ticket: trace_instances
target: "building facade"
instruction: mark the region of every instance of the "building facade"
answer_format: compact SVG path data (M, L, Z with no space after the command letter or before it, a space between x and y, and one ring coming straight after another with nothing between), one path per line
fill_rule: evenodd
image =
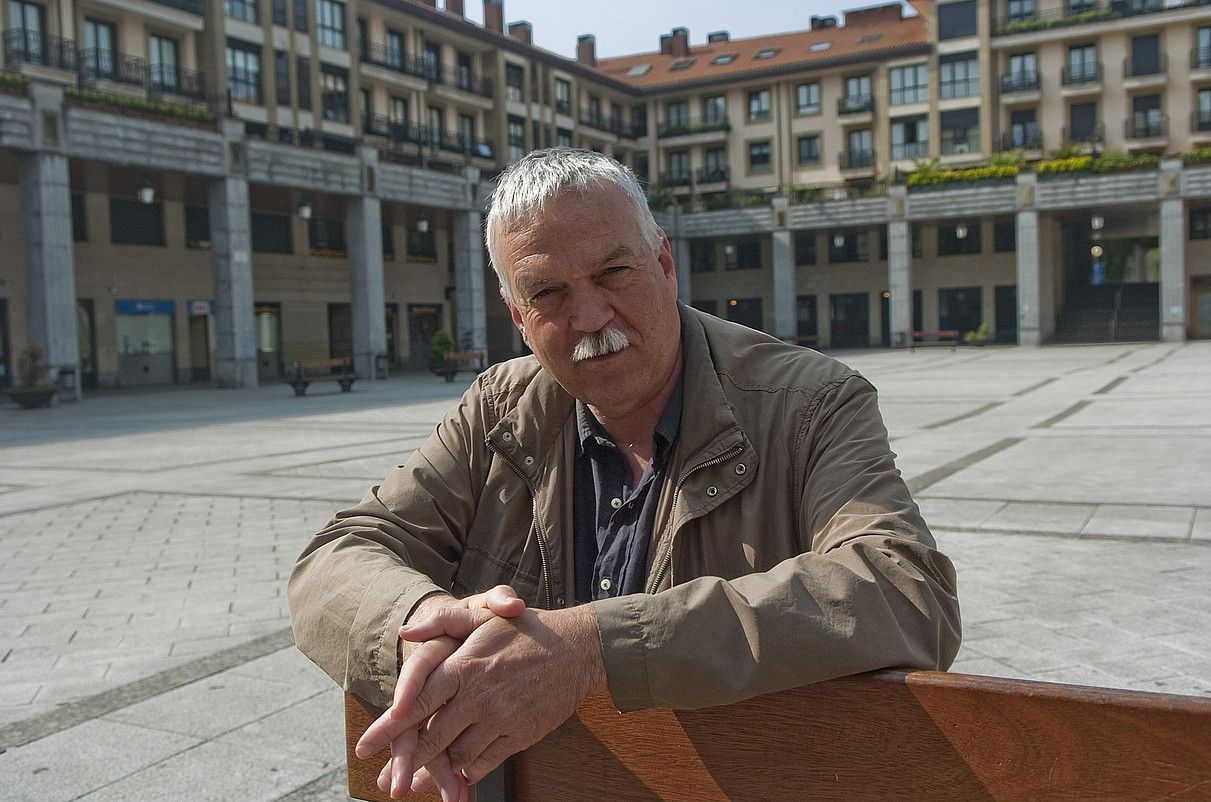
M529 22L506 23L502 3L486 0L483 26L465 18L462 0L434 4L409 0L9 0L0 10L4 39L0 103L0 384L11 381L18 351L29 341L45 346L52 366L83 387L205 381L242 385L275 380L296 360L350 356L363 376L427 363L428 339L439 328L497 360L521 351L481 246L482 216L495 173L533 148L563 144L605 151L644 179L675 249L685 302L783 337L826 348L904 346L916 332L986 330L998 341L1031 344L1069 340L1211 337L1211 96L1211 4L1186 0L959 0L886 4L808 21L804 31L736 40L716 31L695 45L684 27L662 35L652 53L598 60L592 35L581 36L574 60L534 47Z

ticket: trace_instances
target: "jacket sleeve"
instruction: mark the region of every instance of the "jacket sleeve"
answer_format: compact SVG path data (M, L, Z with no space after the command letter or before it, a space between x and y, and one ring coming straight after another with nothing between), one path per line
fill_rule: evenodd
M945 669L953 662L961 637L954 568L939 550L895 466L873 388L861 377L851 376L826 387L809 406L796 445L798 538L804 552L763 571L728 580L710 576L693 579L654 595L625 596L594 603L611 695L621 712L655 706L689 709L730 703L754 696L883 667Z
M474 442L473 432L483 431L474 421L482 412L482 400L475 384L406 463L392 470L381 485L372 487L358 505L337 514L310 542L297 560L288 584L288 598L297 647L347 690L382 708L389 704L398 675L396 662L398 629L425 595L450 590L486 468L483 444Z

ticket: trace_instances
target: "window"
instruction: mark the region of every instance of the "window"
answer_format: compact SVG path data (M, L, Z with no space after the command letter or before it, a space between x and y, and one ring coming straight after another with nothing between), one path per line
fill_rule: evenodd
M314 255L342 255L346 253L345 230L344 223L342 219L317 216L313 215L309 222L308 229L308 239L310 252Z
M776 48L766 48L758 52L754 57L755 60L764 60L772 58L780 52L780 49Z
M293 254L292 231L292 220L289 214L253 210L250 214L251 238L251 247L253 252L266 253Z
M1041 134L1036 123L1036 113L1034 109L1011 111L1010 120L1010 128L1008 140L1004 145L1012 149L1036 148L1041 146Z
M926 116L895 119L891 124L891 157L894 160L927 158L929 149L928 140L928 125Z
M225 15L229 18L257 25L258 19L257 9L255 0L224 0L224 7Z
M724 248L726 268L730 270L760 269L761 265L761 252L759 239L751 238L743 238L726 243Z
M713 272L717 269L715 241L711 240L690 240L690 268L692 273Z
M665 107L666 123L666 132L673 133L689 128L690 123L688 101L673 101L666 103Z
M815 232L799 232L795 234L794 245L795 265L815 265L817 261L817 245Z
M406 248L408 257L429 261L436 259L436 238L434 229L431 225L426 231L422 232L412 228L408 229Z
M1066 85L1096 82L1100 80L1100 66L1098 61L1096 45L1090 44L1070 47L1068 53L1068 63L1062 81Z
M1194 240L1204 240L1211 239L1211 208L1192 208L1189 212L1189 239Z
M474 149L476 143L475 126L475 120L472 115L460 114L459 119L459 131L461 139L461 144L465 152L470 151Z
M556 130L556 144L561 147L572 147L572 132L569 130L560 128Z
M1016 223L1013 218L994 220L994 253L1016 252Z
M771 144L767 139L762 141L749 143L748 151L749 153L749 172L763 172L771 170Z
M149 245L160 246L165 245L163 218L163 204L159 201L149 204L145 204L135 198L109 197L111 242L115 244Z
M1195 131L1204 131L1211 130L1211 88L1206 88L1198 90L1196 105L1194 124Z
M942 98L966 97L979 95L979 74L977 53L973 52L950 54L939 56L939 67L940 93Z
M347 123L349 119L348 83L347 71L321 63L320 77L322 106L324 119L336 122Z
M981 233L981 227L979 221L965 221L953 225L944 223L937 225L937 243L939 256L971 255L980 254L982 250Z
M872 132L868 128L848 131L847 140L849 148L844 161L843 167L852 168L870 167L874 165Z
M673 151L668 153L668 174L669 182L675 184L688 183L690 178L690 157L688 151Z
M236 102L241 102L260 105L262 101L260 78L260 49L254 45L246 44L228 39L226 51L227 75L231 99Z
M722 54L717 56L712 60L712 64L717 65L726 65L731 63L736 59L737 55L735 54Z
M308 18L308 9L309 5L308 0L294 0L293 9L293 21L294 27L297 32L306 33L309 31Z
M439 82L441 78L441 48L439 44L430 41L426 41L422 51L422 71L425 78L432 82Z
M210 248L210 236L209 213L208 207L203 205L186 204L184 207L186 248Z
M317 0L316 12L317 20L317 32L320 45L342 50L346 47L345 28L345 8L343 3L338 0Z
M117 55L115 50L116 28L113 24L88 18L85 22L85 48L81 55L86 75L103 78L116 78L116 67Z
M1097 114L1097 102L1084 103L1074 104L1069 108L1069 139L1075 141L1088 141L1096 138L1098 133Z
M851 113L868 112L872 110L871 80L869 75L847 77L845 81L845 94L838 102L838 113L842 114Z
M1008 72L1002 80L1002 90L1006 92L1039 89L1039 83L1036 64L1036 54L1032 52L1010 55L1008 63Z
M178 42L174 39L152 34L149 38L149 59L150 77L153 88L160 90L176 90L180 84L180 79L178 61Z
M506 65L506 96L507 100L515 102L524 102L525 98L524 85L524 71L523 67L511 63Z
M700 181L707 183L715 181L727 180L728 174L727 153L725 148L710 148L705 151L703 173L700 177Z
M1036 13L1036 5L1035 0L1008 0L1007 7L1007 17L1009 22L1033 19Z
M400 32L393 30L387 30L384 46L384 55L387 66L401 71L405 62L405 38Z
M602 123L601 103L600 98L591 95L588 99L588 120L589 124L595 127L600 127Z
M798 85L795 91L796 113L800 115L816 114L820 113L820 90L818 81Z
M820 163L820 135L816 134L806 135L798 137L798 165L814 165Z
M287 0L272 0L271 5L271 10L272 24L284 27L288 25L288 9Z
M770 116L770 94L768 89L762 89L760 90L752 91L748 93L748 120L753 121L768 120Z
M694 64L696 60L692 58L679 58L670 65L669 70L670 72L675 71L683 71L690 68Z
M923 63L909 66L891 68L889 72L890 94L890 104L894 106L928 101L928 65Z
M571 83L565 79L555 78L555 106L557 113L565 115L571 115Z
M1128 123L1128 135L1135 138L1156 137L1164 135L1164 117L1161 105L1161 95L1152 95L1136 96L1132 98L1132 115Z
M817 304L815 295L796 296L796 335L800 337L818 337Z
M1069 16L1079 14L1096 9L1096 0L1066 0L1066 5L1065 10Z
M980 151L979 132L979 110L975 108L940 112L941 150L943 155L975 153Z
M395 255L394 236L394 227L390 220L383 220L381 224L381 233L383 257L388 260L394 260Z
M77 192L71 193L71 216L73 241L87 241L87 223L85 197L83 193Z
M429 106L427 110L427 120L426 122L428 142L435 147L439 146L441 142L444 128L443 115L443 111L441 108ZM524 126L523 124L522 135L524 140Z
M300 56L296 61L296 76L298 96L298 102L300 110L310 110L312 107L311 88L311 81L309 59Z
M628 77L637 77L646 74L650 69L652 65L645 63L632 66L627 72Z
M1206 69L1211 67L1211 27L1201 27L1197 29L1196 38L1196 46L1193 52L1191 69Z
M1131 41L1131 59L1129 65L1129 75L1134 76L1155 75L1162 72L1159 37L1156 33L1148 35L1133 37Z
M456 87L464 91L473 91L473 79L472 58L469 54L462 52L457 52L455 69L456 75Z
M726 109L725 96L719 95L704 98L702 102L703 116L703 123L707 125L718 125L726 122Z
M524 157L526 152L525 137L525 121L521 118L513 116L508 116L507 135L508 155L509 161L517 161Z
M636 104L632 106L632 112L631 116L632 122L632 130L636 136L644 136L647 132L647 106L643 104Z
M284 51L275 51L274 58L275 86L275 99L277 104L283 106L290 106L289 55Z
M869 261L869 232L865 230L830 232L828 236L829 252L829 264L864 262Z
M947 40L965 37L975 36L977 32L977 0L963 0L965 1L937 5L938 23L938 36L940 40Z

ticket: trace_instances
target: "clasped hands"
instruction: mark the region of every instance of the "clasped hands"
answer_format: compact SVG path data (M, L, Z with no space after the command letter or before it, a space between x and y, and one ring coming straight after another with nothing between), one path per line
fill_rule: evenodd
M425 598L399 632L404 659L391 706L367 729L356 746L356 755L365 760L390 744L391 756L378 778L378 787L394 799L436 785L444 802L466 802L469 785L478 781L511 755L531 746L567 719L590 693L607 689L595 616L588 606L552 611L529 609L508 585L460 600L440 594Z

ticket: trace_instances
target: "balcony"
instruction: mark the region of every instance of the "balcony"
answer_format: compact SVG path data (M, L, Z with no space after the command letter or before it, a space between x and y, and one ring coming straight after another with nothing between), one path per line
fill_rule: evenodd
M1043 146L1043 133L1038 127L1031 125L1022 125L1003 132L998 136L999 151L1023 150L1027 151L1036 150L1041 150Z
M1091 128L1081 127L1074 129L1067 126L1061 129L1061 142L1087 145L1091 149L1098 148L1104 144L1104 126L1100 123Z
M362 42L360 49L360 59L365 64L381 67L401 74L408 75L427 81L436 79L435 71L431 68L427 69L424 63L416 57L406 57L401 49L378 43L368 42Z
M495 159L493 141L473 136L466 136L459 132L441 131L428 126L404 121L395 121L383 115L365 115L363 119L363 132L365 136L375 136L385 138L393 146L404 144L461 154L467 157Z
M1190 129L1192 133L1211 133L1211 110L1195 110L1191 116L1191 127Z
M1062 68L1061 77L1061 84L1065 87L1074 87L1098 85L1102 80L1102 67L1100 63L1080 63L1068 65Z
M837 105L837 113L841 115L865 113L869 113L873 111L874 104L872 95L868 94L861 95L851 95L838 98Z
M912 143L893 144L891 148L891 160L919 159L926 158L929 156L929 146L928 142L910 142Z
M941 155L946 156L973 154L981 154L981 144L978 132L965 129L941 129Z
M696 182L698 185L728 183L730 175L728 167L718 167L714 168L699 168L696 172Z
M571 101L567 99L557 99L555 102L555 109L557 114L567 116L571 116L572 110Z
M1012 72L1001 75L1001 93L1006 94L1018 92L1037 92L1040 88L1040 82L1039 75L1035 72Z
M636 135L632 127L625 125L619 117L606 117L590 108L581 108L578 120L580 124L599 131L611 134L618 137L634 139Z
M845 151L839 154L839 163L842 170L863 170L872 169L875 165L875 155L873 150L869 149Z
M676 172L663 172L659 174L659 182L661 186L670 187L686 187L690 185L692 181L692 175L689 171L683 172L678 171Z
M1181 2L1166 0L1090 0L1084 3L1065 3L1064 7L1037 11L1033 14L1016 17L1003 17L993 22L993 36L1008 35L1048 29L1056 27L1078 25L1090 22L1161 12L1175 8L1207 4L1207 0L1185 0Z
M1211 69L1211 47L1196 47L1191 50L1190 61L1190 71Z
M1113 0L1110 4L1110 10L1115 14L1121 17L1152 13L1165 10L1165 0Z
M202 4L201 0L150 0L150 2L170 8L201 16L203 12Z
M73 72L77 70L77 52L76 43L72 40L55 37L28 30L15 29L4 32L4 60L7 65L22 64L35 65Z
M1144 78L1157 78L1164 81L1167 71L1167 56L1163 53L1159 53L1154 56L1143 59L1134 59L1130 57L1125 58L1123 62L1123 79Z
M717 132L728 132L731 127L729 121L724 117L722 118L692 119L682 118L662 121L657 128L657 138L667 138L685 136L702 133Z
M1135 113L1124 122L1124 134L1126 139L1131 140L1163 138L1167 136L1167 118L1165 114L1158 112L1141 112Z
M106 81L140 87L144 87L148 82L148 65L144 59L123 54L107 49L85 49L80 51L78 61L81 86L95 85L99 81Z

